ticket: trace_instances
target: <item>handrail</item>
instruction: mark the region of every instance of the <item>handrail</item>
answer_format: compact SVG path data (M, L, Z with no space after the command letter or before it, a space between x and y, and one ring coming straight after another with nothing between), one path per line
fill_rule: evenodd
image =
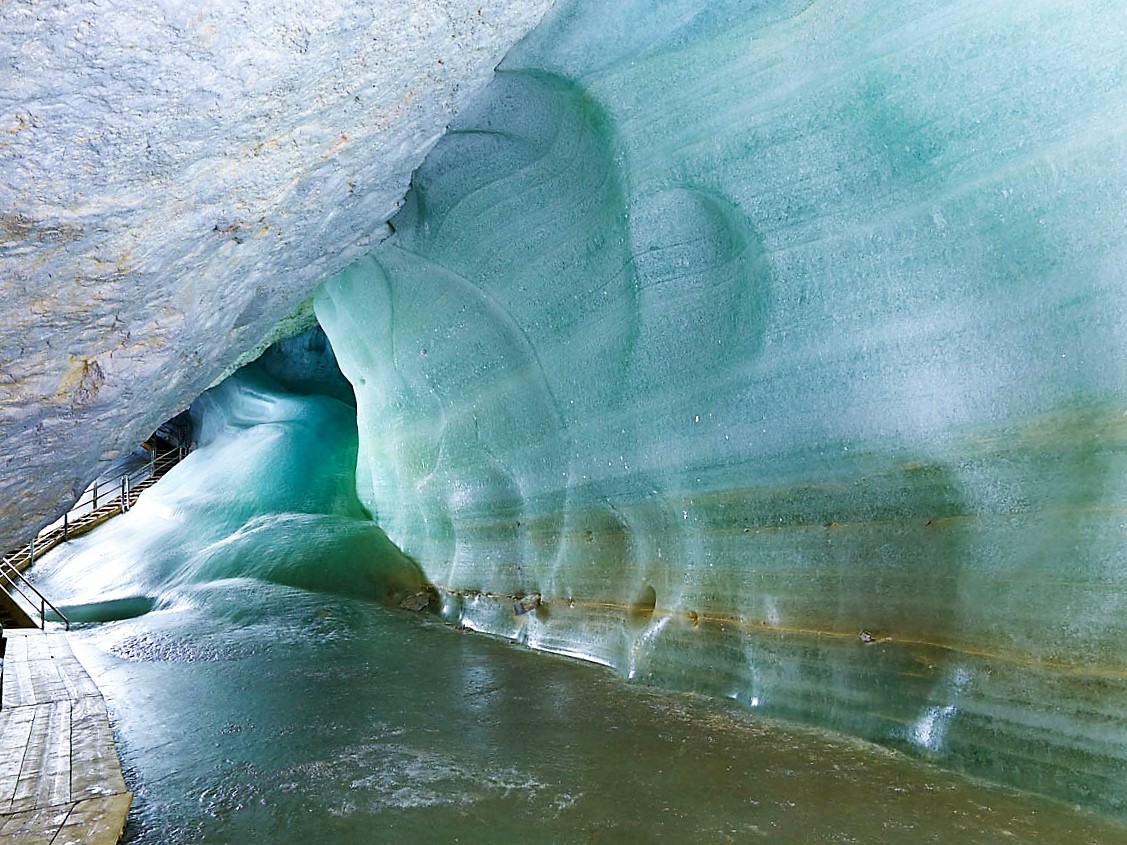
M159 476L185 457L189 450L184 446L172 448L158 455L155 451L147 463L130 473L122 474L113 482L100 484L96 479L62 517L62 526L63 538L67 539L71 517L83 515L75 513L89 506L91 512L99 510L99 499L103 504L119 500L123 513L130 508L129 495L131 490L150 478Z
M26 578L22 573L6 559L0 560L0 575L7 583L6 590L11 596L14 591L34 608L38 609L40 622L39 627L45 630L46 620L46 608L50 608L58 618L65 626L65 630L69 630L69 618L51 602L33 585ZM35 596L29 595L24 588L31 591ZM23 587L13 577L22 583Z
M114 515L128 511L147 482L158 478L187 455L189 450L181 445L157 455L156 449L147 463L130 473L123 474L114 482L100 486L96 480L71 508L49 528L39 533L26 545L0 557L0 576L7 585L0 584L11 595L18 595L39 612L41 628L45 626L47 606L51 609L69 629L69 619L24 577L21 570L29 568L35 561L37 552L40 556L77 533L84 533ZM29 596L24 587L33 592L35 596Z

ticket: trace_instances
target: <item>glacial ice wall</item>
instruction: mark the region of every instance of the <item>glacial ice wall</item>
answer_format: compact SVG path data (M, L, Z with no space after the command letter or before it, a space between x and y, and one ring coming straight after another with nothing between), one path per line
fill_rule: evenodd
M419 170L391 238L321 287L315 307L358 398L360 496L387 532L444 592L447 617L542 648L596 659L638 679L734 697L749 706L838 728L1013 784L1127 816L1127 309L1123 308L1127 230L1127 6L1087 0L866 3L852 0L562 3L508 57L477 107L463 114Z
M354 479L357 437L353 407L332 395L335 385L326 390L311 389L295 370L319 358L332 370L331 355L312 353L292 348L274 351L274 364L285 380L274 379L262 363L249 365L200 397L191 405L197 448L137 500L136 506L92 532L57 547L30 571L37 584L74 622L105 621L118 615L191 601L194 588L228 579L249 579L364 598L391 604L417 592L423 583L419 568L390 543L357 498Z
M551 0L414 0L410 3L271 0L68 2L9 1L0 4L0 481L0 541L9 549L70 505L107 459L129 450L213 383L237 358L255 347L322 279L364 253L385 234L384 221L397 210L413 170L456 112L486 82L505 51L539 19Z

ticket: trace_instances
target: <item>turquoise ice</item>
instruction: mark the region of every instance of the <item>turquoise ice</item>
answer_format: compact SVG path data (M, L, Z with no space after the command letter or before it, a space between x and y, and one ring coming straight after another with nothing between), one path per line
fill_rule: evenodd
M374 665L357 631L386 628L380 649L405 629L355 598L394 603L431 582L446 621L601 664L636 682L730 698L749 711L823 726L1124 819L1127 812L1127 225L1127 6L1095 0L656 2L563 2L505 60L485 96L459 119L417 172L389 240L319 288L314 306L351 387L313 373L299 348L245 370L195 403L201 447L124 517L44 561L36 577L81 619L107 619L158 609L88 635L118 657L160 663L165 636L191 653L192 619L219 626L202 640L231 636L259 656L275 624L292 641L331 604L330 639L306 652L344 671ZM239 686L243 672L198 670L217 698L273 713L276 699ZM317 680L303 675L284 688L313 708ZM289 671L271 657L254 663L264 674ZM432 694L427 676L412 678L412 695ZM433 695L478 688L442 681ZM367 706L385 706L375 682Z
M1127 8L1104 2L784 2L562 3L505 61L483 100L461 118L418 171L391 240L321 287L315 307L358 398L358 496L382 527L443 592L447 619L543 648L602 662L637 680L731 697L752 708L833 727L991 777L1119 814L1127 812L1127 530L1127 376L1123 298L1127 251Z
M136 506L92 533L64 544L34 567L33 576L74 621L100 621L189 602L194 587L227 580L249 580L336 593L394 604L422 587L422 576L417 566L389 541L356 497L354 479L357 435L353 408L340 398L340 385L327 381L306 394L300 348L295 356L272 351L280 366L251 365L198 398L192 408L197 448L137 500ZM276 379L290 370L287 385Z

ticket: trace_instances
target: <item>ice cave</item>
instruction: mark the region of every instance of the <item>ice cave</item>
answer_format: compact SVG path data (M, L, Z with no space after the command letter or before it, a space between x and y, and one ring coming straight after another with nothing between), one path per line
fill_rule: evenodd
M189 408L194 450L126 513L41 557L27 576L73 618L75 648L106 695L135 801L128 842L1127 842L1127 30L1127 5L1101 0L711 0L353 3L246 0L187 11L174 2L58 5L19 0L0 5L0 246L0 435L7 548L24 543L164 420Z

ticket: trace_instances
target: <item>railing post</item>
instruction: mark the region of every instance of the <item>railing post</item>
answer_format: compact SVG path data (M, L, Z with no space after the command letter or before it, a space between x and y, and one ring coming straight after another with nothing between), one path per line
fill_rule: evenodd
M34 564L35 554L35 539L33 536L29 544L29 567Z
M92 492L92 510L97 510L98 488L98 484L96 479L93 483Z
M121 511L124 512L128 510L128 505L126 489L127 487L127 479L125 475L123 475L120 480L120 489Z
M45 600L41 595L40 600L40 608L41 624L40 626L42 630L45 630Z
M68 516L69 518L69 511L64 513L63 538L65 541L68 537L69 523Z

